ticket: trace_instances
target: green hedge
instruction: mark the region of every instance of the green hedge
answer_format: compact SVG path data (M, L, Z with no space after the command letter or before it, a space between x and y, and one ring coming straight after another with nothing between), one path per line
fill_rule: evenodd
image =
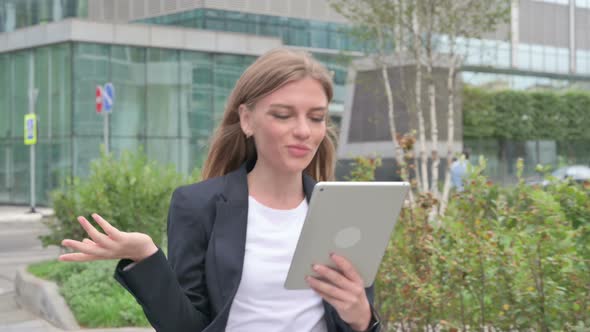
M564 93L553 92L504 91L489 91L472 87L464 87L463 95L464 137L468 139L488 138L512 140L526 140L549 139L560 141L569 140L585 140L590 139L590 133L587 129L590 125L590 93L579 91L572 91Z

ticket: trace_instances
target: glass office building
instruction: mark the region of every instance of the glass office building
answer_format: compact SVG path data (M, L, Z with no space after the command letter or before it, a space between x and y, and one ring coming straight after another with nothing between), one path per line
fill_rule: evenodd
M257 14L236 11L213 9L198 9L189 11L151 18L143 19L135 22L150 24L179 26L200 29L244 33L262 36L268 36L280 38L285 45L305 47L320 49L327 49L364 52L371 48L371 45L352 36L350 26L342 23L315 21L305 19Z
M66 18L77 17L87 17L88 11L88 0L0 0L0 33L12 31L23 28L62 20Z
M208 140L224 109L225 102L237 78L256 57L271 48L283 45L311 52L334 73L335 95L330 109L337 124L345 110L348 65L351 59L362 57L375 46L361 42L350 36L351 26L330 8L327 1L273 0L182 1L173 0L0 0L0 203L25 204L29 201L29 148L23 144L23 119L29 108L29 91L38 89L35 111L39 118L39 141L37 147L36 184L38 203L48 204L48 192L67 177L87 175L90 161L98 156L103 137L103 116L95 112L95 87L112 81L116 90L114 109L109 122L110 149L115 153L142 146L150 158L175 165L178 171L186 173L201 165L206 152ZM460 39L459 49L465 56L464 81L476 85L499 84L514 89L585 87L590 79L590 37L584 36L586 20L590 23L590 7L588 0L535 1L520 0L520 41L506 39L507 30L495 37L481 40ZM538 35L553 36L551 40L535 35L537 20L563 22L572 2L575 8L576 47L571 47L558 32L552 34L539 30ZM445 39L440 37L439 50L444 52Z
M0 152L0 202L27 202L29 193L29 148L23 144L23 116L28 107L27 92L31 83L39 91L35 110L39 120L39 133L36 162L37 194L42 203L46 202L46 190L53 188L69 175L82 176L87 175L89 162L98 156L103 138L103 116L95 111L95 87L111 81L116 88L114 109L110 117L110 150L115 153L125 149L133 150L143 146L149 157L164 163L174 163L179 171L188 173L202 161L208 139L216 122L223 113L225 101L237 79L255 57L246 55L219 54L182 50L71 42L0 55Z

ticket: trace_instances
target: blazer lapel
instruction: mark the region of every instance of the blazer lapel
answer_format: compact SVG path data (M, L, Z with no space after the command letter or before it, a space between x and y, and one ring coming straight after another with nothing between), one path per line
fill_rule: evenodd
M239 284L243 267L247 227L248 203L247 171L244 165L237 170L226 175L225 179L223 197L217 203L216 215L214 225L215 261L218 284L223 303L227 302Z
M308 203L309 203L312 195L313 189L316 183L317 183L315 179L305 173L303 173L303 187L306 198Z

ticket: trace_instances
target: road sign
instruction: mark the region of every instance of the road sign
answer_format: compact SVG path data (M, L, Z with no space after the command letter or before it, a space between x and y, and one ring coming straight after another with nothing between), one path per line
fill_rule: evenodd
M96 89L96 113L100 113L102 112L103 104L103 93L102 88L101 86L97 86Z
M24 120L25 118L24 129L25 130L24 141L25 145L35 145L37 142L37 119L35 114L26 114Z
M109 82L105 84L104 89L103 100L104 108L105 112L111 112L113 107L115 96L115 89L113 84Z

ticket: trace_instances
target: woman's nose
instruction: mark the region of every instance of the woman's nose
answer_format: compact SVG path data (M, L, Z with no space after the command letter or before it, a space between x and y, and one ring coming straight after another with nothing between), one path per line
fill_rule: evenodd
M303 120L298 120L296 126L294 130L294 133L297 137L302 138L306 138L310 136L311 131L306 119L301 119Z

